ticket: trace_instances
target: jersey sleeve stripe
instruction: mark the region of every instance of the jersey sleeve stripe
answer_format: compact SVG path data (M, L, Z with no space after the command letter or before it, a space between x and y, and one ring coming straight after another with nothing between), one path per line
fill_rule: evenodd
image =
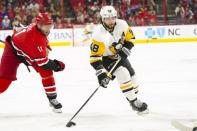
M50 61L48 60L50 59L46 58L41 60L36 60L36 63L39 65L37 66L42 66L48 63Z
M132 30L131 31L131 27L128 27L128 28L125 34L125 41L130 41L131 39L135 39L135 37Z
M31 65L33 65L31 64L35 62L39 65L37 66L41 66L47 64L49 60L47 57L41 58L32 59L32 58L23 51L16 46L13 42L11 42L12 46L13 46L17 53L17 55L24 57L27 62Z
M102 57L90 57L90 63L93 63L100 60L101 61L102 61Z
M30 57L30 56L25 53L25 52L21 50L11 41L11 43L12 47L16 50L17 54L18 55L24 57L27 62L31 65L31 64L33 61Z

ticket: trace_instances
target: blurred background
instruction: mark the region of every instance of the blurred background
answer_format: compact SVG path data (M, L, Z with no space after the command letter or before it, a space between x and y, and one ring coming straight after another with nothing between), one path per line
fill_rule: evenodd
M124 19L132 26L139 26L162 25L172 25L193 24L197 24L197 0L0 0L0 29L4 30L11 29L19 23L26 25L30 24L34 19L38 12L45 12L45 11L49 12L52 17L54 21L54 27L58 29L65 28L71 28L75 25L84 25L89 23L93 23L95 24L99 23L99 11L103 5L113 5L118 12L118 17Z

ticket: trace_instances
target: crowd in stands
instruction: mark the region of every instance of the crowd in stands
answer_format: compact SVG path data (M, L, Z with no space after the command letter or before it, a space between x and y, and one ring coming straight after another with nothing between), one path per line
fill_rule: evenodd
M175 9L175 12L177 24L197 24L197 0L176 0L177 4L178 3Z
M83 4L79 2L77 3L79 4L74 5L74 9L76 16L77 20L76 18L78 24L85 23L89 23L93 22L94 23L98 23L100 20L99 16L99 12L102 6L105 5L113 5L116 9L118 13L118 17L121 18L125 19L129 22L128 23L134 26L154 25L156 25L158 24L158 20L157 16L158 6L155 2L154 0L109 0L86 0Z
M60 9L59 10L60 4L60 0L0 0L0 29L4 29L4 30L8 29L12 29L15 24L16 26L20 23L24 25L28 25L34 21L35 16L37 16L39 12L46 12L46 11L50 13L52 17L55 22L55 24L57 20L57 25L59 28L58 22L59 24L59 19L61 18Z
M54 28L67 28L72 27L73 24L100 23L99 11L103 5L113 5L116 9L118 13L118 17L127 20L128 23L133 26L157 25L159 25L158 18L158 13L161 7L157 4L159 0L63 0L65 4L66 2L70 4L71 8L67 8L64 4L63 6L64 10L62 10L61 0L0 0L0 29L12 29L14 25L18 25L20 23L24 25L27 25L33 22L36 15L40 12L48 12L52 17L54 21ZM174 14L176 17L177 24L197 24L197 0L174 0L177 5L174 11Z

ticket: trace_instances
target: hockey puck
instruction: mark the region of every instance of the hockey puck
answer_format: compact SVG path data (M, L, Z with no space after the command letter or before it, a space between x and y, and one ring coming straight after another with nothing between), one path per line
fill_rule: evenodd
M77 124L71 121L67 123L66 126L67 127L71 127L76 125Z

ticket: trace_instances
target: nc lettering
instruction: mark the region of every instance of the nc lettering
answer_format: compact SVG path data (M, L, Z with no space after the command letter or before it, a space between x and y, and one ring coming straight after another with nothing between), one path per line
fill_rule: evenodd
M168 29L168 36L180 36L180 29L178 28L176 29Z

